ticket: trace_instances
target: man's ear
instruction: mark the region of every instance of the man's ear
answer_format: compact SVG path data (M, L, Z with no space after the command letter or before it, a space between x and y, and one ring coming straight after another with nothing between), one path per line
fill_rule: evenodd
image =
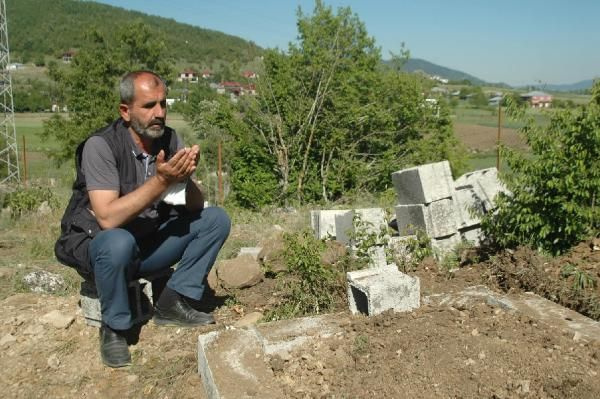
M129 122L130 120L129 106L127 104L121 103L119 106L119 110L121 117L124 121Z

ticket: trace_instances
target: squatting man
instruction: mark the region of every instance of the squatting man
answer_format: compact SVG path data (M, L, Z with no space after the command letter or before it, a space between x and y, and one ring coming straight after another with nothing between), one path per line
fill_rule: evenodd
M201 299L205 288L205 279L229 233L231 220L222 209L217 207L203 208L203 194L192 178L199 160L199 146L184 147L174 130L166 126L166 85L158 75L149 71L134 71L124 76L120 83L119 118L109 125L93 133L76 150L77 175L71 198L61 222L61 235L55 246L56 256L61 262L73 267L83 276L95 282L101 305L100 351L102 360L109 367L120 367L132 364L126 337L133 324L127 292L128 282L136 278L155 274L176 264L177 266L155 304L153 320L155 324L190 327L215 323L212 314L200 311L189 305ZM176 192L178 187L184 200L167 200Z

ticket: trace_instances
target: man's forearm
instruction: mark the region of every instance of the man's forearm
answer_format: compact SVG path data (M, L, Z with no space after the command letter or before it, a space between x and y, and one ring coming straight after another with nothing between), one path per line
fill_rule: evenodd
M124 225L136 217L147 208L162 195L169 185L168 181L155 176L146 181L146 182L135 190L119 198L117 192L112 199L101 198L103 191L90 191L90 198L94 212L99 223L103 229L116 228Z

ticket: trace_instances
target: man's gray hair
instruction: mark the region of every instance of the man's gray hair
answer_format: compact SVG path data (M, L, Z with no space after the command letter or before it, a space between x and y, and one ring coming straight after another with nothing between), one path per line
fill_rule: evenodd
M120 83L120 103L129 105L133 102L135 94L135 87L134 83L136 79L142 75L147 74L153 76L156 84L158 85L162 85L166 92L166 85L164 81L160 76L155 73L151 71L145 70L136 71L130 72L123 76Z

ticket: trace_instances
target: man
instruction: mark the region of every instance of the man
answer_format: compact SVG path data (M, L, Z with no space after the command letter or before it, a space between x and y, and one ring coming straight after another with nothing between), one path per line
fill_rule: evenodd
M155 305L153 321L158 325L197 326L214 323L213 315L196 310L190 306L191 300L200 300L204 290L204 281L229 233L230 221L223 209L212 207L203 209L203 195L191 178L198 163L199 147L184 148L173 130L166 126L166 86L160 77L150 71L136 71L123 76L120 85L120 117L110 125L94 133L78 147L76 155L77 175L72 197L61 222L62 233L55 247L57 258L66 264L75 267L82 275L94 278L101 305L102 323L100 331L100 351L103 362L112 368L132 364L125 334L133 326L127 292L128 282L137 277L153 274L179 263ZM185 205L172 205L162 200L169 190L178 186L185 187Z

